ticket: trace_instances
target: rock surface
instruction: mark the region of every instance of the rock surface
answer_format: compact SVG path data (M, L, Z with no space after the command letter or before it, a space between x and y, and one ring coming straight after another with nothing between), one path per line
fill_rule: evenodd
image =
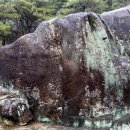
M18 97L17 95L11 94L13 95L9 94L5 94L7 95L0 95L0 109L1 123L5 124L9 126L11 126L15 124L13 123L19 122L21 126L22 125L26 125L29 121L31 121L33 117L31 111L29 110L29 106L28 101L24 98Z
M129 112L129 108L130 102L129 97L130 93L129 89L129 78L130 62L129 57L121 47L125 45L117 40L106 25L102 21L99 16L94 13L78 13L69 15L62 19L53 19L49 21L45 21L40 24L34 33L28 34L23 36L10 45L7 45L0 48L0 76L5 88L7 84L13 85L17 90L27 98L32 111L38 121L49 121L43 117L47 117L54 123L60 122L65 125L77 127L85 126L89 128L100 129L102 128L107 129L113 126L113 122L110 115L112 115L112 119L116 120Z
M124 40L122 42L124 45L126 51L129 55L130 57L130 6L129 6L122 8L107 12L101 14L101 17L105 22L111 29L116 35L120 40Z

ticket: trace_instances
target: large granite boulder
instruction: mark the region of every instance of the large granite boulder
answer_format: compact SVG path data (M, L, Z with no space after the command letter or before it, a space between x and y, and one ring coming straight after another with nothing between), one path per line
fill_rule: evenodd
M127 114L129 110L128 105L129 107L129 76L130 64L129 57L122 48L123 44L119 43L115 38L107 26L102 21L99 16L94 13L79 13L73 14L67 16L62 19L54 19L42 22L38 27L35 32L22 36L12 44L4 46L0 48L0 76L4 86L11 84L22 94L27 98L32 111L36 118L34 119L45 120L43 117L47 117L55 123L60 119L63 123L75 126L85 126L94 128L103 127L107 128L113 125L112 119L118 120L123 114ZM106 121L106 124L101 122L101 119ZM123 111L121 116L119 111ZM123 93L127 91L127 95ZM118 109L118 112L115 110Z
M126 51L129 55L130 57L130 6L126 6L128 7L125 7L118 9L107 12L105 12L101 14L101 17L105 22L111 29L120 40L124 40L122 42L124 45Z

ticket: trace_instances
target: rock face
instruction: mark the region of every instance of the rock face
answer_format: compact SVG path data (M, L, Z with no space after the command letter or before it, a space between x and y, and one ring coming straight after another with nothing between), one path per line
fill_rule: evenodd
M114 10L109 12L104 12L106 13L101 14L101 17L105 22L111 29L116 35L120 40L124 40L122 42L124 45L126 51L129 55L130 57L130 34L129 36L130 32L130 6L128 6L126 7Z
M84 126L95 128L106 128L113 126L112 119L117 120L129 112L129 93L128 89L129 85L129 72L130 68L129 57L121 47L123 44L119 43L117 39L115 39L108 27L102 22L99 16L93 13L78 13L76 14L72 14L67 16L62 19L53 19L49 21L45 21L40 24L34 33L28 34L23 36L10 45L7 45L0 48L0 76L4 86L11 83L15 88L17 90L27 98L32 111L36 118L43 121L43 117L47 117L55 123L60 119L65 124L76 126ZM106 124L102 123L101 119L106 121ZM128 94L123 94L126 90Z

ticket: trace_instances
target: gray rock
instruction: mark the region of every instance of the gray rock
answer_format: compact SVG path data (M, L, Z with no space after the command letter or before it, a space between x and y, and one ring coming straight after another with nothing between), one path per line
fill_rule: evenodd
M0 112L1 120L2 120L4 124L9 125L13 125L15 121L16 122L18 122L21 124L19 125L24 125L28 123L33 117L31 112L30 112L28 103L26 99L25 98L21 98L16 95L7 94L5 95L0 95Z
M130 32L130 16L129 18L130 14L130 6L126 6L128 7L125 7L114 10L107 12L102 13L101 16L101 17L105 22L111 29L120 40L124 40L120 42L122 42L123 45L124 43L124 48L129 55L130 57L130 34L129 36Z

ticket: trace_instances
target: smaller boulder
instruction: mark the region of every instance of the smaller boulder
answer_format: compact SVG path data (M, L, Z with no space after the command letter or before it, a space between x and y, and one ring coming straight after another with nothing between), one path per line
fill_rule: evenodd
M5 120L8 120L8 122L12 121L13 122L19 122L20 125L26 125L31 119L32 121L33 116L30 110L29 111L29 106L27 100L24 98L18 97L18 95L12 94L6 94L2 95L1 93L0 98L0 115L3 121L3 124ZM8 123L7 124L8 126Z

